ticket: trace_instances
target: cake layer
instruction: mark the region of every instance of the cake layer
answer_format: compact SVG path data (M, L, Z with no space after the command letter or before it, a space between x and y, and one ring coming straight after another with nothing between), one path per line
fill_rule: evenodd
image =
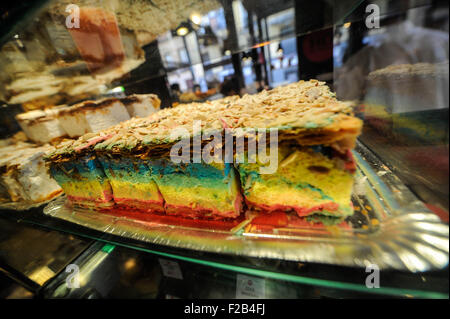
M232 165L228 164L215 164L198 163L178 164L170 162L167 158L149 161L149 166L152 172L157 185L164 199L166 212L168 214L179 215L187 217L220 218L220 217L233 218L240 215L242 204L242 198L240 194L238 178Z
M15 178L23 188L25 193L25 199L34 202L39 202L48 200L61 193L62 191L57 182L53 179L49 175L43 159L45 152L51 151L52 147L48 146L44 146L30 150L14 161L10 164L15 165L15 172L14 174Z
M330 148L318 146L312 147L301 147L289 145L283 145L279 147L277 172L273 174L259 174L261 165L256 157L256 163L249 163L247 157L245 163L238 164L241 181L247 205L252 209L265 212L282 211L295 211L300 216L305 216L316 214L335 216L346 216L352 213L350 199L353 182L354 164L350 155L341 155Z
M102 166L111 186L115 203L121 205L151 212L164 212L164 201L152 177L152 173L146 161L138 158L112 158L105 156L100 156L99 161Z
M68 198L75 204L82 206L93 207L106 207L114 205L112 189L109 182L99 162L92 156L87 156L71 161L51 164L50 171L53 177L63 189Z

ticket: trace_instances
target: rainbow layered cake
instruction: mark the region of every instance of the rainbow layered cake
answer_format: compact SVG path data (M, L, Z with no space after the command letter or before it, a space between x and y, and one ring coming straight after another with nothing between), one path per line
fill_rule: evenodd
M126 208L134 208L149 212L164 212L164 202L153 177L153 172L147 161L138 158L128 157L117 158L117 157L100 156L98 160L101 164L111 187L115 203Z
M193 103L162 110L144 118L135 118L97 133L91 133L76 140L63 142L47 159L52 174L74 204L102 207L124 207L148 213L166 214L189 218L222 219L238 218L245 210L260 213L291 212L300 216L329 216L341 218L352 213L350 199L355 168L351 153L362 126L362 121L353 116L351 104L338 101L323 81L303 81L254 95L237 96L203 103Z
M114 205L112 190L109 180L96 156L90 151L95 143L100 142L111 135L95 134L89 133L78 140L78 147L74 145L74 140L68 140L60 143L57 149L50 155L53 161L49 170L51 175L63 189L68 199L73 203L79 206L97 208L110 207Z
M80 158L74 161L61 162L51 168L51 175L64 190L69 200L81 206L94 207L107 207L113 205L112 196L112 191L110 183L101 166L98 160L94 157L87 155Z
M445 144L448 139L447 131L449 96L449 62L431 64L427 63L405 64L393 65L371 72L367 78L367 88L364 100L366 106L365 119L368 124L388 137L404 144L414 145L435 144Z
M155 173L155 180L165 200L165 208L167 214L192 217L225 218L234 218L240 215L242 203L238 178L234 168L231 164L213 164L199 163L175 164L166 160L161 160L152 162L152 169Z

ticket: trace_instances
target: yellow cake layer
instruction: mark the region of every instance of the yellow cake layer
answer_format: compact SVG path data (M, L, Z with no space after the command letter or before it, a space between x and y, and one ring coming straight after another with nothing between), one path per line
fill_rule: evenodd
M264 183L255 183L250 193L245 198L252 203L268 205L281 205L297 207L313 207L324 203L328 203L332 200L323 197L319 193L309 189L298 190L287 185L269 186ZM344 202L337 202L340 204L344 204ZM347 201L344 205L348 205Z
M93 179L92 181L74 181L66 182L61 185L65 193L70 196L84 198L91 198L97 200L97 199L104 200L105 198L104 193L105 191L111 193L111 187L107 181L102 183Z
M353 182L353 174L343 169L343 161L335 158L331 159L320 153L308 148L300 150L280 145L278 157L278 168L276 173L272 174L249 174L249 172L258 172L260 164L246 164L241 166L240 171L244 171L249 175L242 181L246 198L255 204L293 206L306 208L316 206L324 203L335 202L343 206L349 206Z
M170 205L173 205L189 207L193 209L211 209L211 210L227 212L235 210L234 203L238 193L238 187L234 181L226 193L223 189L217 189L200 186L196 186L189 188L184 188L168 185L158 185L160 191L166 203Z
M115 198L124 199L131 199L160 201L162 200L155 182L153 181L149 181L145 183L131 183L128 181L119 180L115 179L109 179L113 192Z

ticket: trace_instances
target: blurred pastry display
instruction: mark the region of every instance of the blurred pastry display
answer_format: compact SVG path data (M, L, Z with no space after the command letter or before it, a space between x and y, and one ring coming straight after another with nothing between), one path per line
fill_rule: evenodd
M92 72L98 72L106 68L115 68L120 66L125 58L124 50L121 42L120 33L114 13L105 10L101 8L85 7L79 8L79 24L68 29L83 59L87 63L88 69Z
M391 137L407 143L445 143L447 138L446 129L440 119L435 117L440 115L436 110L443 110L448 108L449 100L449 66L448 62L434 64L426 63L391 65L385 68L371 72L367 80L367 91L364 99L366 119L371 126Z
M53 198L62 193L62 190L56 182L50 176L43 160L44 155L54 150L52 146L47 145L39 146L29 143L8 140L4 142L5 145L0 147L0 203L11 202L17 202L36 203L45 201Z
M119 100L126 106L130 117L144 117L148 116L152 114L160 108L161 102L159 98L154 94L133 94Z
M100 130L105 129L116 124L129 119L130 117L125 106L116 98L109 98L98 101L86 101L69 107L60 111L59 118L61 125L70 137L77 137L90 132L96 132Z
M59 119L59 114L63 107L43 110L36 110L16 115L16 119L24 132L30 140L36 143L48 143L55 139L66 136L66 132L62 126Z
M31 111L17 115L16 119L27 136L32 142L43 144L56 141L64 137L76 138L87 133L96 132L110 127L134 117L145 117L150 115L159 109L161 102L157 96L153 94L136 94L123 98L106 98L95 101L88 100L71 106L63 105L49 109Z
M183 92L179 97L180 102L185 103L187 103L202 100L193 92Z
M337 100L324 82L312 80L300 82L240 98L236 96L204 103L185 104L158 112L146 118L133 119L102 131L85 135L76 140L68 141L59 145L55 151L47 157L52 175L63 188L70 201L76 205L103 209L121 207L190 218L219 219L239 217L245 204L252 212L286 214L290 212L297 218L308 217L311 222L320 221L326 223L340 222L353 213L350 200L355 170L355 165L351 152L363 123L353 116L351 105ZM221 136L217 145L210 146L220 153L229 151L222 142L224 130L236 139L236 148L227 160L215 154L212 160L205 160L205 150L195 151L203 154L200 162L175 162L172 157L173 148L178 146L181 132L195 137L193 125L197 121L202 121L202 135L215 134ZM269 150L274 161L268 168L262 154L253 154L250 148L251 142L266 143L255 131L263 129L267 130L276 129L280 131L280 147ZM246 146L238 146L243 133L248 140ZM273 172L263 173L273 167Z

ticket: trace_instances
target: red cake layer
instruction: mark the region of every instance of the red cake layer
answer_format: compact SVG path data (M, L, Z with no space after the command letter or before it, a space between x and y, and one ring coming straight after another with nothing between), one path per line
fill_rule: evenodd
M136 209L140 210L144 212L153 213L157 212L164 213L164 204L163 200L158 201L152 200L143 200L124 198L119 198L115 197L114 200L116 204L124 209Z
M329 202L321 204L308 208L289 205L279 205L281 204L273 205L269 205L253 203L246 199L247 206L251 209L252 208L260 211L269 213L272 212L283 212L290 211L294 210L299 217L304 217L314 213L317 213L322 211L326 211L330 213L337 212L339 208L339 204L333 202ZM338 212L336 215L339 216Z
M185 206L167 204L166 202L165 206L165 210L167 215L178 216L186 218L193 218L197 219L198 218L218 220L229 218L236 218L238 215L233 211L226 212L222 212L214 211L210 209L200 208L193 208Z
M199 219L185 218L178 216L167 215L159 213L150 214L144 213L140 210L129 208L124 209L119 206L113 210L107 209L101 210L102 213L113 216L130 218L132 220L138 220L153 223L158 223L165 225L200 228L204 229L225 230L230 230L240 224L244 220L244 216L242 215L237 218L216 220L212 219Z

